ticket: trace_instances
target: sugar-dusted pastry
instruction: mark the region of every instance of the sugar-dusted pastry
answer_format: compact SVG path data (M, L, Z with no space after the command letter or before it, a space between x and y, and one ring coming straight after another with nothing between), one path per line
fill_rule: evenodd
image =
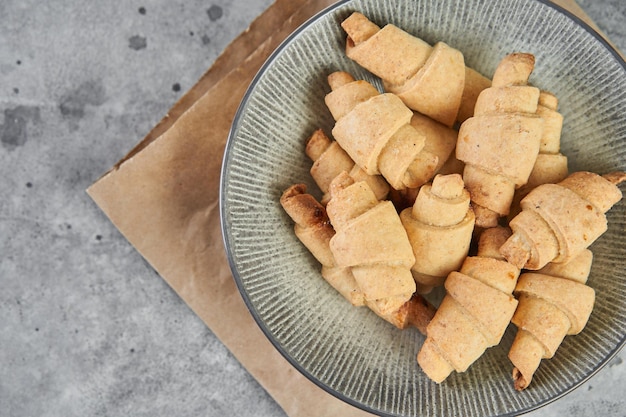
M330 248L337 266L350 268L368 304L375 303L377 311L383 316L396 311L414 295L416 287L411 272L411 268L415 260L409 240L393 204L389 201L379 201L365 181L356 182L346 173L342 173L333 180L330 191L331 197L326 207L329 218L336 232L330 241Z
M558 111L558 98L552 93L545 91L540 92L537 114L544 120L543 134L541 138L539 152L536 160L528 179L527 183L516 190L510 212L508 216L510 221L520 210L519 203L526 194L539 185L549 183L556 183L564 179L569 174L567 157L560 152L560 143L563 121L563 117Z
M336 141L330 139L322 129L316 129L307 141L305 151L307 155L313 162L310 172L312 177L320 189L324 194L321 201L322 204L326 204L329 197L328 190L333 179L339 174L344 171L348 172L355 181L363 180L368 182L378 199L385 199L389 192L390 187L381 175L369 175L356 165L350 157L339 145Z
M533 270L540 269L550 262L568 262L589 246L607 230L607 219L605 213L623 197L617 185L626 180L626 172L615 172L602 176L588 171L578 171L556 184L543 184L532 190L520 203L522 211L509 222L513 234L500 249L503 256L510 262L518 267Z
M369 175L382 175L394 189L417 188L431 179L451 153L456 144L451 144L451 132L425 122L411 110L393 93L379 93L374 86L364 80L356 80L346 72L338 71L329 75L328 80L332 91L326 95L325 102L336 122L332 130L332 134L337 142L355 162L360 167Z
M566 335L574 335L580 333L587 323L593 308L595 300L595 291L585 284L590 271L593 256L590 250L585 249L567 263L555 264L551 263L539 271L523 273L519 278L515 291L519 301L518 307L512 319L518 330L508 356L514 366L512 374L515 389L522 390L528 387L542 360L553 357Z
M483 354L487 348L498 344L511 320L518 303L512 294L516 284L520 271L501 257L497 249L510 234L510 230L502 227L488 228L481 234L477 255L466 258L459 272L451 272L445 282L446 295L427 329L427 338L417 356L418 363L429 378L438 383L443 382L453 371L463 372Z
M294 184L284 191L280 201L282 206L295 223L294 229L297 236L322 265L321 273L325 280L349 301L354 306L366 305L384 319L400 329L415 327L425 335L426 327L435 313L435 307L418 294L413 295L410 299L394 311L381 311L377 301L366 303L363 294L356 281L350 267L338 267L331 252L329 242L335 232L331 225L324 206L319 203L312 195L307 193L305 184Z
M408 107L432 118L448 126L452 126L457 119L464 99L466 103L462 108L465 115L474 108L473 104L478 92L489 86L489 80L473 70L466 69L463 53L441 41L433 46L390 23L381 28L360 13L355 12L345 20L340 24L347 33L346 50L347 56L383 80L385 90L398 95Z
M534 56L526 53L512 53L503 58L496 69L491 86L481 92L476 104L474 115L461 124L456 149L456 157L465 163L463 176L466 186L470 193L476 216L476 224L483 228L492 227L498 224L500 218L508 214L513 200L515 190L527 182L537 157L543 132L544 121L537 113L540 90L527 84L528 79L534 68Z
M424 294L430 292L433 287L441 286L450 272L458 270L468 254L474 228L474 215L470 205L470 197L459 174L437 175L432 182L422 186L413 206L405 209L400 214L400 218L409 238L416 260L411 270L417 285L417 291Z

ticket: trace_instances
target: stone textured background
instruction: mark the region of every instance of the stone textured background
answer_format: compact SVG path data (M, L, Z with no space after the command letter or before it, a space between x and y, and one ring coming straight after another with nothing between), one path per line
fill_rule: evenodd
M230 41L270 4L272 0L191 0L181 1L147 0L90 1L68 0L1 0L0 5L0 417L9 416L275 416L285 416L284 412L129 244L83 191L141 140L185 91L192 87ZM625 351L620 353L596 376L568 396L536 412L532 417L573 416L624 416ZM580 4L622 51L626 51L626 3L622 0L580 0Z

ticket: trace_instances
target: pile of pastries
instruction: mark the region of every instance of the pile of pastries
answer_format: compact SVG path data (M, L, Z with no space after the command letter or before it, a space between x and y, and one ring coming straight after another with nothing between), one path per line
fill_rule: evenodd
M336 123L329 134L318 128L307 140L306 153L312 162L310 173L324 196L319 201L300 183L285 189L279 202L294 222L295 234L321 264L321 276L354 306L365 306L401 330L413 326L427 336L416 357L422 371L439 384L454 371L463 372L490 347L498 344L511 321L518 329L509 353L515 390L526 389L542 360L552 358L565 336L579 333L585 326L595 303L595 291L586 284L593 258L589 246L607 230L606 212L623 197L618 185L626 179L626 173L569 172L567 157L559 152L563 118L558 109L558 97L528 83L536 62L534 55L520 51L503 56L491 79L466 66L462 52L442 42L432 45L391 24L380 27L356 11L340 24L347 35L345 53L351 59L382 80L383 92L343 71L328 74L329 91L324 100ZM436 307L426 296L436 287L443 287L446 294Z

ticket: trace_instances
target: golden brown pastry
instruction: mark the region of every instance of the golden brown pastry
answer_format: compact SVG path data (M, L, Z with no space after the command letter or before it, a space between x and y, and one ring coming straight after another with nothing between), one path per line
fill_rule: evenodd
M432 304L419 294L414 294L409 300L400 306L397 310L389 312L384 312L379 308L381 304L377 302L367 303L367 306L380 317L393 325L399 329L405 329L414 327L424 335L426 335L426 330L436 311L436 309Z
M380 94L369 82L362 80L356 80L348 73L339 71L329 75L328 80L332 91L324 97L326 104L336 121L332 134L341 147L347 152L357 165L370 175L382 175L394 189L417 188L433 176L440 162L437 155L424 149L427 138L412 125L413 112L396 96L390 93Z
M307 193L306 184L295 184L286 189L281 195L280 202L285 211L295 223L294 228L295 235L322 265L322 276L353 305L360 306L365 304L364 297L349 268L342 268L337 266L329 246L331 238L335 235L335 231L329 220L325 209L312 195Z
M459 110L457 117L457 122L461 123L474 115L475 105L479 95L482 91L491 86L491 79L484 76L477 71L471 68L466 66L465 79L465 84Z
M520 303L511 321L519 328L508 355L514 366L512 374L515 389L520 391L528 387L542 359L552 358L566 335L579 334L585 326L592 311L595 300L595 291L585 284L590 271L593 254L586 248L568 263L550 264L536 272L523 273L519 278L515 291Z
M566 178L569 173L568 168L568 158L560 152L560 141L563 121L563 117L558 111L558 98L551 93L546 91L541 91L538 104L537 113L544 121L543 134L540 142L540 146L536 161L526 183L516 190L510 212L508 216L509 220L520 212L519 201L533 189L542 184L551 183L556 183Z
M421 154L429 159L431 155L435 155L438 161L432 170L428 169L422 170L423 178L417 178L419 171L414 170L412 176L416 178L415 184L425 184L431 180L433 176L439 173L451 174L452 173L462 173L463 170L462 163L456 159L454 152L456 144L458 132L428 117L414 111L414 113L410 123L416 130L425 136L425 141L423 150L418 156L418 160ZM419 191L419 186L415 188L406 188L399 190L393 189L389 190L388 198L393 202L399 212L408 207L413 205ZM430 161L425 161L423 165L427 165Z
M417 285L417 292L424 294L430 292L433 287L441 286L449 273L459 269L468 253L474 227L474 215L470 205L470 197L459 174L437 175L431 183L422 186L413 206L405 209L399 215L411 243L416 260L411 270Z
M295 223L294 229L297 236L322 265L321 272L326 281L349 301L353 306L361 306L366 304L363 294L356 281L350 267L338 267L331 252L329 242L335 232L331 225L325 209L314 197L306 192L306 186L302 184L295 184L284 191L280 201L282 206ZM394 311L381 311L377 302L371 302L366 305L384 319L400 329L404 329L413 326L425 334L427 325L435 314L435 307L420 296L416 294Z
M507 262L499 255L498 248L510 234L510 230L502 227L488 228L481 234L477 256L467 257L459 272L451 272L445 282L446 295L427 329L427 337L417 356L418 363L429 378L438 383L444 381L452 371L463 372L483 354L486 349L499 343L513 315L518 303L512 294L520 272L516 267Z
M356 165L347 153L341 148L337 142L330 139L322 129L316 129L307 141L305 151L307 155L313 162L310 172L312 177L320 189L324 193L321 202L324 206L327 203L329 196L328 192L330 184L335 177L344 171L348 172L355 181L364 180L371 186L378 199L385 199L389 192L389 184L379 175L369 175Z
M573 173L557 184L543 184L532 190L520 203L522 211L508 223L514 233L500 249L501 253L507 260L520 268L535 270L540 269L550 262L562 263L568 262L589 246L607 230L607 220L605 214L614 204L621 200L622 194L617 185L626 180L626 172L615 172L602 176L591 172L582 171Z
M438 42L433 46L390 23L381 28L360 13L355 12L340 24L347 33L346 50L347 56L383 80L385 90L398 95L408 107L448 126L452 126L458 118L461 107L464 118L471 113L479 91L489 86L489 80L473 70L466 68L462 53L443 42Z
M476 216L476 225L484 228L496 226L501 218L509 213L515 190L526 183L534 165L539 151L544 122L537 112L540 89L527 85L528 79L534 68L534 55L515 52L503 58L496 69L491 86L481 92L476 104L474 116L466 120L460 127L456 149L456 157L465 163L463 178L471 196Z
M417 156L428 158L420 165L424 166L430 163L431 155L435 156L437 160L433 169L426 169L422 171L423 177L416 179L416 183L423 185L431 180L435 174L441 172L446 167L451 167L454 165L450 161L456 159L454 153L458 136L458 131L448 127L428 117L416 112L412 116L410 123L417 131L424 135L425 141L423 151ZM411 173L415 178L420 172L415 170Z
M334 179L330 189L331 197L326 208L329 217L336 233L330 240L330 247L337 266L350 268L368 304L375 304L378 312L383 315L395 312L412 297L416 288L410 269L415 260L406 232L391 201L378 201L367 183L363 181L356 182L346 173L342 173Z

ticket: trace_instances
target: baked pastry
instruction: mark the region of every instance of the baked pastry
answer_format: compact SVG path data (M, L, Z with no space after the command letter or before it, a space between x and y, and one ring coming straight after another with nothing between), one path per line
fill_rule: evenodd
M456 149L456 157L465 163L463 178L466 186L470 193L476 216L476 225L483 228L495 227L501 218L509 213L515 190L526 183L534 165L539 151L544 122L537 112L540 89L527 85L528 79L534 68L534 55L522 53L512 53L503 58L496 69L491 86L481 92L476 104L474 116L466 120L460 127Z
M459 174L437 175L431 183L422 186L413 206L405 209L400 214L400 218L409 238L416 260L411 270L416 283L417 291L423 294L430 292L433 287L441 286L450 272L458 270L468 254L474 227L474 215L470 205L470 197Z
M382 175L394 189L417 188L434 175L439 163L438 156L424 149L427 137L410 124L414 114L396 95L389 93L380 94L368 81L356 80L348 73L339 71L329 75L328 80L332 91L324 97L326 104L336 121L332 134L341 147L347 152L357 165L370 175Z
M336 141L330 139L322 129L316 129L307 141L305 151L307 155L313 162L310 171L312 177L320 189L324 194L321 200L321 204L325 205L329 198L329 190L330 184L335 177L344 171L348 172L351 177L357 181L363 180L367 181L379 200L385 199L389 193L390 187L381 175L368 175L358 166L354 162L350 157Z
M626 180L626 172L615 172L602 176L588 171L578 171L556 184L543 184L532 190L520 203L522 211L509 222L513 234L500 249L503 256L510 262L520 268L535 270L540 269L550 262L562 263L568 262L589 246L608 229L607 220L605 213L623 197L617 185Z
M366 69L382 79L386 91L396 94L408 107L448 126L453 126L459 115L461 107L465 117L472 111L478 92L489 86L490 80L474 70L466 68L463 53L441 41L433 46L390 23L381 28L359 12L355 12L340 24L347 34L346 47L346 55Z
M425 166L435 159L430 156L435 155L437 161L433 169L426 169L422 170L423 177L418 179L419 171L413 170L412 175L415 179L415 183L422 185L430 181L435 175L448 167L454 166L450 161L456 159L454 152L458 136L458 131L434 120L415 111L410 121L411 126L425 137L424 149L418 154L418 158L423 157L427 159L420 165ZM419 164L419 162L414 163Z
M326 207L327 213L336 233L330 240L330 248L337 266L350 268L368 304L376 304L376 310L385 315L396 311L414 295L416 288L410 269L415 260L408 238L393 204L389 201L379 201L365 181L356 182L346 173L342 173L333 180L330 191L331 197Z
M591 251L585 249L569 262L557 264L549 264L539 271L523 273L519 278L515 291L520 303L511 321L519 328L508 355L514 366L512 374L515 389L520 391L528 387L542 359L552 358L566 336L580 333L587 323L595 303L595 291L585 284L590 271L593 257Z
M563 121L563 116L558 111L558 98L550 92L544 91L540 91L537 113L544 121L543 133L541 138L539 151L536 161L526 183L516 190L509 214L509 220L520 212L519 201L533 189L542 184L551 183L556 183L564 179L569 174L567 157L560 152L560 143Z
M415 184L425 184L431 180L434 175L441 173L445 174L462 173L463 169L462 163L456 159L454 152L456 144L458 132L428 117L414 111L414 113L410 123L416 130L425 136L425 142L422 154L429 158L429 155L435 155L438 161L433 169L426 169L422 171L423 177L418 179L419 171L413 171L412 176L416 178ZM406 188L399 190L391 188L387 198L393 202L399 212L408 207L412 207L419 191L419 187L414 188ZM425 160L424 165L430 162Z
M378 302L369 302L365 304L380 317L393 325L397 328L402 330L413 327L417 329L421 334L426 335L426 330L437 309L427 300L419 294L414 294L408 301L403 304L396 310L383 312L380 307L385 305Z
M466 258L459 272L454 271L450 273L445 282L446 293L435 315L427 328L427 337L417 356L418 363L429 378L438 383L443 382L453 371L463 372L483 354L487 348L499 344L518 304L512 293L515 287L520 270L502 258L498 251L499 246L510 236L510 230L502 227L487 228L481 235L477 255Z
M325 209L311 194L307 193L307 188L305 184L295 184L283 191L280 201L282 207L294 222L294 231L296 236L318 261L321 265L321 273L328 283L347 299L352 305L361 306L365 304L365 299L349 268L337 266L329 246L330 240L335 234L335 230L331 224Z
M280 203L295 223L294 228L295 234L321 264L321 273L324 279L353 305L358 306L366 305L379 316L400 329L415 327L421 332L425 334L427 325L436 311L434 306L418 294L413 295L403 304L393 311L380 309L386 304L375 301L367 302L355 279L350 267L338 267L330 249L330 240L336 233L331 225L324 206L308 193L305 184L295 184L286 189L281 196Z

